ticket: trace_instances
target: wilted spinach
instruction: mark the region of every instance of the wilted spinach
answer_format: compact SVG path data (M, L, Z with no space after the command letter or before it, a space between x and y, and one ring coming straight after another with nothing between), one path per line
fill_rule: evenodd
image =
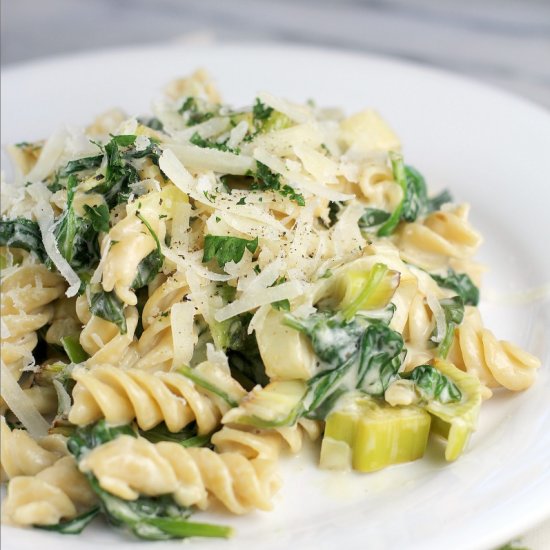
M17 218L10 220L0 220L0 246L4 246L23 249L36 255L41 262L45 262L48 257L45 250L40 229L36 222L23 218Z
M450 289L456 292L459 297L462 298L464 305L470 305L477 306L479 302L479 290L475 285L469 276L465 273L457 273L451 268L449 268L446 276L442 276L431 274L431 277L437 282L440 287Z

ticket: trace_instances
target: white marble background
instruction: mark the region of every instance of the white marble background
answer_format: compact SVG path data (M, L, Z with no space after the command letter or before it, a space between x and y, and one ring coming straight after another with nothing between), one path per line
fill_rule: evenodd
M110 47L136 45L173 40L186 40L205 43L231 41L273 41L323 46L391 56L461 73L517 94L550 108L550 0L1 0L1 67L49 56ZM534 550L548 550L550 546L550 521L543 526L522 536L522 545Z
M550 108L550 0L1 0L1 61L3 66L50 55L124 45L151 43L165 40L192 39L207 41L280 41L333 47L393 56L459 72L527 97Z

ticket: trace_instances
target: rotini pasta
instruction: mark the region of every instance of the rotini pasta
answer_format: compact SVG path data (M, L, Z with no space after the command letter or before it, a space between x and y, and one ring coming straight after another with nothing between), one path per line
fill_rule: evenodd
M178 432L190 423L196 420L199 434L211 433L218 425L222 415L228 408L226 404L209 396L189 379L177 372L167 373L162 372L148 373L135 368L126 370L107 366L99 366L88 371L81 368L74 370L72 376L77 382L73 392L74 402L68 419L76 425L86 425L105 417L109 423L117 425L128 423L135 419L140 428L148 430L164 421L171 432ZM241 393L238 383L226 375L225 380L237 393Z
M453 264L453 260L463 261L471 258L477 250L482 240L478 232L472 228L467 219L469 208L465 206L446 211L436 212L427 216L423 222L416 222L404 225L402 229L398 234L397 243L402 256L405 260L425 269L432 270L441 268Z
M280 484L274 469L274 463L267 460L248 460L239 454L231 453L218 454L208 449L192 448L186 449L176 443L164 442L153 444L141 438L122 436L115 440L95 449L81 461L80 468L95 475L104 489L124 499L131 500L142 494L154 496L171 493L179 504L186 506L194 505L202 509L208 508L208 496L213 496L234 514L242 514L253 508L271 510L271 497Z
M17 429L11 430L7 424L5 418L1 416L0 421L1 437L2 443L0 451L0 465L4 476L8 479L20 476L34 475L52 465L67 452L65 447L64 438L60 436L49 436L38 442L31 438L25 430Z
M296 454L302 449L304 437L307 436L309 440L314 441L320 436L321 430L319 423L311 420L302 419L293 426L264 430L247 426L241 426L230 424L226 425L212 437L212 442L218 452L230 452L239 453L250 459L266 459L273 460L278 458L282 450L287 450L291 453Z
M0 284L1 294L2 335L2 359L8 368L17 374L29 364L33 363L31 351L37 344L36 331L50 322L54 314L53 302L63 295L66 287L61 277L49 271L44 265L28 263L22 265L3 277Z
M52 465L42 470L34 476L21 476L15 477L9 482L7 495L2 507L3 521L21 526L40 525L54 525L63 520L71 519L94 504L96 499L85 478L78 469L73 457L67 456L58 460Z
M491 331L483 328L479 312L474 307L467 307L465 319L461 326L457 328L454 344L450 351L449 358L459 367L479 378L488 388L501 386L514 391L521 391L532 385L538 368L541 364L539 359L509 342L497 340Z

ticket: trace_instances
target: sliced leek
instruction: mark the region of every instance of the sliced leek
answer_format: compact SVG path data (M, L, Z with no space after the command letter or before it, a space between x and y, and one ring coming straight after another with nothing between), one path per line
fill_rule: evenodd
M454 461L462 454L472 433L476 428L477 422L482 400L482 388L479 380L475 377L462 371L450 363L440 360L435 360L434 366L458 387L462 395L461 401L443 403L436 400L430 400L425 406L426 410L433 416L432 432L447 439L445 457L447 461Z
M264 388L258 386L240 403L239 407L230 410L223 418L224 423L234 423L250 425L260 428L270 428L294 425L300 414L303 400L307 387L305 382L299 381L276 381L269 384Z
M393 407L381 401L365 395L356 395L352 397L345 396L343 405L328 416L321 448L320 466L329 469L340 469L351 468L364 472L372 472L394 464L413 461L422 457L427 444L430 427L430 415L420 407L412 406L403 406Z

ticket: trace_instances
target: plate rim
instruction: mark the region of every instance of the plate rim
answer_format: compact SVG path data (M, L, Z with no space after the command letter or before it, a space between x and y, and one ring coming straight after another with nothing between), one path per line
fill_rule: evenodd
M2 90L11 83L6 81L17 77L19 73L32 71L39 67L43 68L49 65L56 65L100 57L109 57L115 55L136 55L143 51L184 50L214 51L231 47L240 50L262 49L275 51L298 52L305 54L327 54L355 59L359 62L371 61L382 63L395 69L404 66L426 76L435 75L467 86L473 90L477 88L493 95L497 94L508 101L512 101L538 113L546 117L550 117L550 110L530 99L462 74L437 67L428 66L421 63L388 56L359 52L353 50L297 44L270 42L239 42L223 41L212 44L190 44L183 42L164 41L140 46L128 46L113 48L102 48L97 50L76 52L68 54L63 54L16 63L2 67ZM511 525L521 524L521 529L527 530L550 516L550 501L545 508L539 508L528 515L528 521L515 520L506 524L506 537L502 534L487 534L483 541L483 549L489 544L498 544L516 535L518 530ZM540 484L550 488L550 477ZM482 548L481 543L470 548Z

